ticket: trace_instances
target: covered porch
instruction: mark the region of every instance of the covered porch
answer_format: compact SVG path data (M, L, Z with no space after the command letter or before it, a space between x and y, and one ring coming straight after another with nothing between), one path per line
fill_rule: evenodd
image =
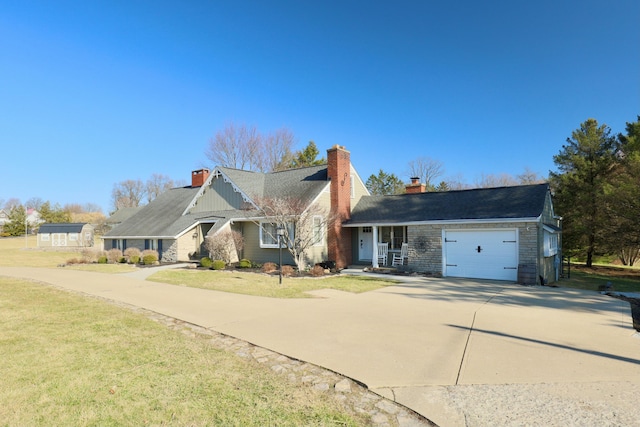
M353 247L353 257L354 263L361 265L370 265L374 268L393 267L405 266L408 264L407 249L408 244L407 231L407 226L388 225L378 224L373 224L362 226L354 226L356 243Z

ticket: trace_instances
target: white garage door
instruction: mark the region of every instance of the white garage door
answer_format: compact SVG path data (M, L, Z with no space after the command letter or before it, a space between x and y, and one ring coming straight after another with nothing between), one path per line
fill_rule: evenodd
M517 281L517 259L518 247L516 230L457 230L455 231L445 231L445 241L443 250L444 264L444 276L459 277Z

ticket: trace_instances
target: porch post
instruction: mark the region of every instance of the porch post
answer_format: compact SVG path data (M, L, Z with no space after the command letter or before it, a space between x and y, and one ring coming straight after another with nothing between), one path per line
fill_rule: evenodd
M372 236L373 242L372 246L373 250L372 261L372 267L374 268L379 268L377 251L378 251L377 247L378 235L378 227L376 226L372 226Z

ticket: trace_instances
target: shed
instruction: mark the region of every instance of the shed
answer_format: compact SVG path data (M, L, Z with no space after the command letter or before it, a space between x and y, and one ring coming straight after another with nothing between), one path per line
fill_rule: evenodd
M93 225L86 223L47 223L40 225L37 237L37 241L38 247L92 247L94 244L94 229Z

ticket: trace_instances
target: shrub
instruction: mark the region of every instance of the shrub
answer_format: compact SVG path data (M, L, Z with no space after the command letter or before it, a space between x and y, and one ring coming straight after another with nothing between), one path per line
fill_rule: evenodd
M147 249L142 252L142 263L145 265L152 265L158 262L159 256L158 252L154 250Z
M121 259L123 255L121 250L116 248L114 248L107 251L107 256L106 254L109 263L116 263Z
M81 260L77 258L71 258L66 261L66 264L71 265L75 264L79 264L83 263L82 260Z
M226 265L225 261L221 260L215 260L212 262L212 266L213 270L221 270L225 268L226 266Z
M272 262L265 262L260 270L264 273L269 273L273 272L277 270L277 264L276 264Z
M293 267L289 265L283 265L281 268L282 275L286 277L289 277L294 275L295 271Z
M241 233L229 230L227 231L222 231L212 236L205 237L204 247L209 251L210 256L214 259L218 259L229 263L237 259L238 255L238 252L242 250L244 246L244 239Z
M106 264L108 263L108 259L106 255L101 255L103 256L99 256L97 260L97 263L102 264Z
M104 252L91 248L84 248L81 252L83 262L88 263L92 263L96 261L97 261L98 257L102 255L103 253Z
M238 264L238 268L251 268L252 266L252 264L250 260L246 259L241 259Z
M131 248L127 248L124 252L124 257L126 258L127 262L131 264L135 264L139 263L141 254L141 250L135 247L129 247Z
M203 257L200 261L200 265L205 268L211 268L212 264L212 260L211 259L207 257Z
M310 274L315 277L320 277L324 275L325 274L325 270L322 266L318 265L316 265L310 269Z

